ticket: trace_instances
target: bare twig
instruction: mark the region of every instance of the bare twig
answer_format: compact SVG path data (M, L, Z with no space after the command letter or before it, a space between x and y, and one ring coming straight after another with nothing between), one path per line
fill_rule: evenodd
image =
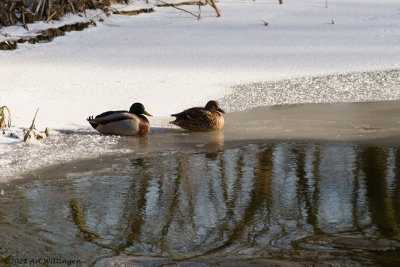
M211 5L215 10L217 14L217 17L220 17L221 16L220 11L216 5L214 1L215 0L208 0L206 1L210 1Z
M91 18L89 19L89 23L90 22L94 23L95 22L94 19L99 16L103 14L104 13L99 13L97 14Z
M54 15L56 15L57 12L55 10L48 18L46 21L47 24L50 20L51 20Z
M25 142L32 136L30 136L32 131L35 129L35 122L36 118L39 108L38 108L36 112L31 125L30 128L29 128L24 136L24 140Z
M13 10L15 5L15 1L14 3L13 1L9 9L9 10ZM10 17L9 17L12 24L16 23L13 21L13 15L10 14Z
M198 18L196 19L200 19L200 15L197 15L191 12L184 9L178 7L172 4L169 4L163 1L159 0L159 1L163 3L167 6L170 6L176 9L183 11L192 15L196 17Z
M36 8L35 15L36 16L37 16L41 8L44 4L44 0L40 0L40 1Z
M23 23L23 27L28 30L29 30L26 24L25 16L25 12L22 12Z
M172 6L177 7L175 6L192 5L204 5L203 1L188 1L177 3L169 3L163 2L160 0L158 1L163 3L162 4L158 4L155 6L162 7L168 7Z
M72 10L75 15L76 11L72 2L70 1L72 0L69 0L70 5Z
M199 17L201 17L201 4L199 2L198 6L199 10Z
M43 18L43 14L45 9L46 4L46 0L43 1L42 9L40 15L41 20Z
M93 8L96 8L96 5L94 1L92 0L91 1L91 2L93 6Z
M50 15L51 17L50 13L52 8L52 2L51 4L52 0L48 0L48 4L47 17L46 24L49 20Z

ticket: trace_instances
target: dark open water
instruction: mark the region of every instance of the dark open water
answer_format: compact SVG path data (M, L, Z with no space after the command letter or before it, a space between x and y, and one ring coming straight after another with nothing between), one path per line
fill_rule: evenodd
M328 266L400 266L400 147L279 142L269 143L264 141L217 144L138 154L114 155L65 164L28 174L26 178L6 187L0 198L0 264L35 260L42 263L46 260L60 261L77 260L80 266L156 266L164 264L187 266L210 266L214 265L229 266L284 266L321 264Z
M227 115L223 132L198 134L159 128L142 138L104 137L91 130L63 131L43 140L40 146L11 146L0 155L2 163L0 177L12 177L0 186L0 266L244 266L400 266L400 120L400 101L381 101L399 99L399 70L380 72L344 74L238 86L220 102L230 111L245 110ZM372 101L381 100L375 103L319 105L315 104L269 107L269 104Z

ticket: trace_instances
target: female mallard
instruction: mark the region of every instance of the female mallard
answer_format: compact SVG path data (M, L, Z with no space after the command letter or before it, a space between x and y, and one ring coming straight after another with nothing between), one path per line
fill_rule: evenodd
M129 112L127 111L108 111L96 116L94 119L92 115L87 119L93 128L100 132L100 133L114 135L144 135L150 130L150 125L148 119L141 114L144 114L149 116L153 116L147 112L144 107L142 103L134 103L130 108Z
M224 125L224 119L221 113L226 114L220 107L218 101L209 101L204 108L200 107L196 107L188 109L180 113L170 115L176 117L176 121L171 121L170 123L174 124L184 129L195 131L213 131L221 129Z

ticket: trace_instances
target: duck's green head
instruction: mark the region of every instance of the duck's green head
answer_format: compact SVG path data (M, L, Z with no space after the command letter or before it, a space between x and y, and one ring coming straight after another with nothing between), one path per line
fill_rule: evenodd
M144 115L152 116L151 114L146 111L144 105L140 103L134 103L130 108L129 113L131 113L137 115L146 114Z
M205 108L205 109L211 112L219 112L223 114L225 114L225 113L220 107L220 106L218 102L214 100L209 101L206 105Z

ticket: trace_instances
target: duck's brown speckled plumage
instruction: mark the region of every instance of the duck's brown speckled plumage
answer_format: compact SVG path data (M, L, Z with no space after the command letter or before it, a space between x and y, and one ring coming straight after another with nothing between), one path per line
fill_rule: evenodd
M224 125L224 119L221 113L223 114L225 113L220 107L218 101L209 101L204 108L198 107L191 108L179 113L170 115L176 117L175 121L169 122L180 127L187 130L196 131L211 131L220 130Z

